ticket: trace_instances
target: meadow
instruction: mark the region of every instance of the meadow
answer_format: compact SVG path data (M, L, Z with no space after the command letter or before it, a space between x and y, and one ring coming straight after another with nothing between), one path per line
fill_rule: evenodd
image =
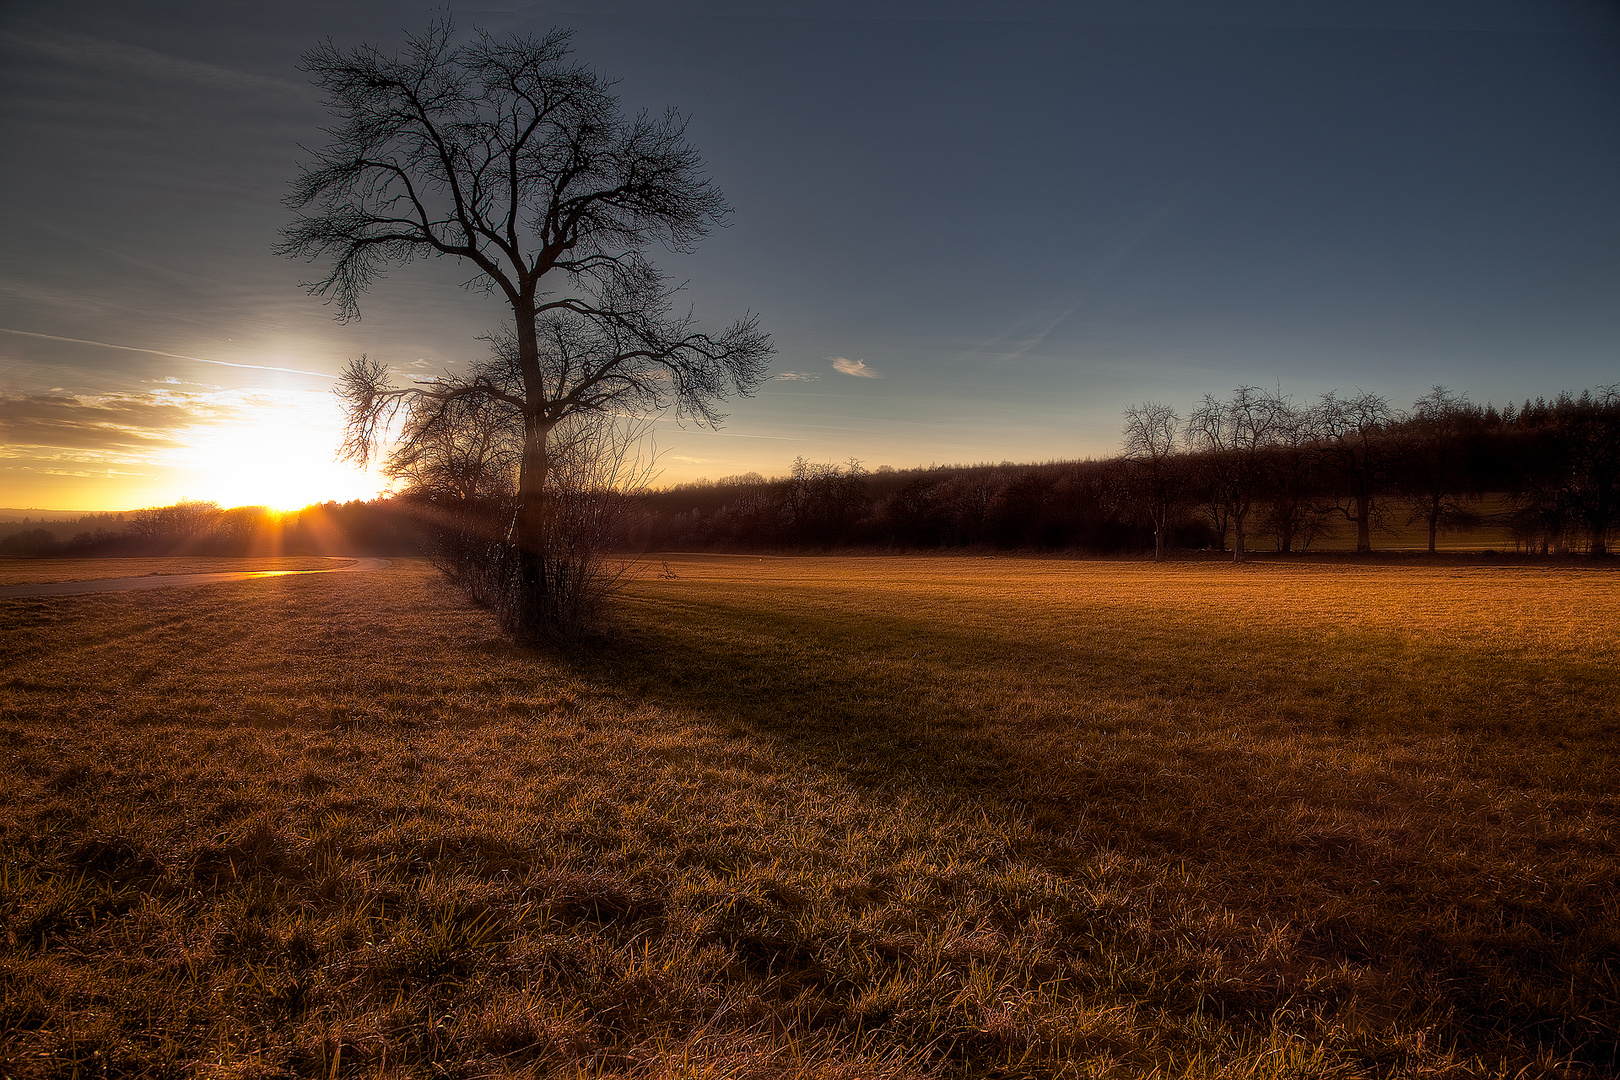
M0 1073L14 1077L105 1075L1280 1077L1613 1075L1620 1043L1620 576L1603 569L1346 560L1154 563L1021 558L672 556L636 567L616 602L614 632L570 654L514 647L427 566L129 593L0 602Z
M196 556L192 557L134 557L88 558L81 557L0 559L0 586L35 584L163 575L181 575L222 572L279 570L296 571L328 569L353 561L348 559L325 557L236 557Z

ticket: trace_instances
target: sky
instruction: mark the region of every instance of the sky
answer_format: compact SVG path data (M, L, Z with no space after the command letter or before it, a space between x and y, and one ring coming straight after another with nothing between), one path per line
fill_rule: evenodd
M655 253L706 328L754 311L777 347L771 378L712 431L666 417L655 426L660 483L787 472L795 458L894 466L1069 459L1116 453L1123 409L1149 399L1187 408L1201 396L1258 384L1308 402L1327 390L1376 392L1405 407L1435 384L1496 404L1620 381L1620 5L1582 0L994 2L790 2L200 3L4 0L0 23L0 507L107 511L196 499L281 506L374 495L386 478L334 460L342 426L332 376L362 353L405 373L435 374L479 358L504 312L449 261L414 263L375 282L352 323L300 287L317 269L274 254L288 184L329 121L298 62L320 40L394 48L448 9L460 32L531 33L570 26L578 59L613 78L626 111L676 106L734 213L691 254Z

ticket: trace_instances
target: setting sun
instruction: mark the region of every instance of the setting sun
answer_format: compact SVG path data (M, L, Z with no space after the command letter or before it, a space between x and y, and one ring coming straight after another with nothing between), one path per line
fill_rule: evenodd
M373 498L387 483L374 467L363 469L335 457L342 438L343 420L337 404L328 393L313 391L251 391L214 395L217 418L183 432L169 462L183 477L184 496L231 506L261 505L280 510L296 509L315 502Z

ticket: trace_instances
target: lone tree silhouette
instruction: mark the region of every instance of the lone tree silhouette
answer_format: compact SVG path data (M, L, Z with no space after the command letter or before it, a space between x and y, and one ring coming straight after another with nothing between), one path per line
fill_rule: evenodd
M383 365L362 358L346 367L338 387L350 421L345 451L364 461L401 407L415 414L407 430L431 431L423 419L472 397L487 399L517 414L523 433L512 538L516 551L510 628L524 637L557 631L556 573L567 573L547 549L554 430L567 419L669 410L702 424L720 421L715 405L730 393L750 394L764 377L773 346L749 314L713 337L673 310L674 288L644 254L653 245L686 252L730 213L676 114L624 116L607 80L570 61L569 31L555 29L543 37L477 37L454 45L451 23L443 20L391 57L368 45L342 52L329 41L304 56L304 65L339 121L313 162L302 166L286 202L299 216L282 231L281 253L327 263L327 273L307 288L336 302L341 320L358 317L360 295L392 265L445 255L471 265L475 283L505 300L511 319L496 336L492 358L463 375L397 388Z

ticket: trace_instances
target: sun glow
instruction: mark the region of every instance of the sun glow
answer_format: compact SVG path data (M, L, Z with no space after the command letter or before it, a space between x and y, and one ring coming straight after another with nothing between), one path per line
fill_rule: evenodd
M343 436L343 417L329 392L257 390L225 393L215 397L216 416L179 434L184 448L175 452L170 463L182 473L186 496L229 506L261 505L280 510L297 509L315 502L373 498L388 485L374 465L366 470L335 458Z

